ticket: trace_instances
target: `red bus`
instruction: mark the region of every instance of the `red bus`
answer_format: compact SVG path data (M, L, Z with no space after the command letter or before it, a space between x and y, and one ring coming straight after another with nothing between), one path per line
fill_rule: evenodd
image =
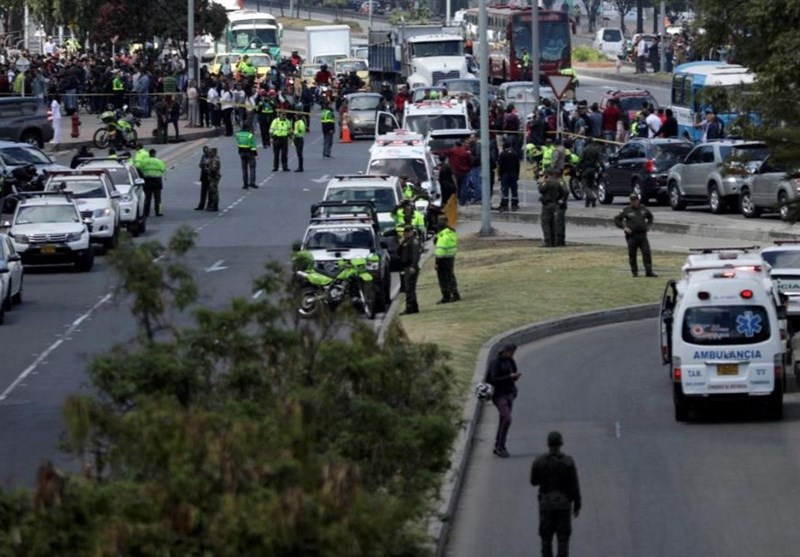
M488 7L488 37L490 57L490 78L492 83L499 84L508 81L531 81L532 69L524 70L522 61L524 52L532 53L531 22L531 7L501 6ZM546 75L553 75L571 67L571 21L568 14L562 11L552 11L539 9L539 22L540 74L543 80ZM478 9L468 9L464 14L465 37L478 41Z

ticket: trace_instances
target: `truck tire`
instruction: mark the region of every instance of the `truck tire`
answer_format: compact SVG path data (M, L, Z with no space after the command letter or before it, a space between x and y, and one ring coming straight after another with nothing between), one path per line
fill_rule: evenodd
M674 416L677 422L685 422L689 421L689 414L690 408L689 403L685 395L682 393L680 385L675 385L673 388Z

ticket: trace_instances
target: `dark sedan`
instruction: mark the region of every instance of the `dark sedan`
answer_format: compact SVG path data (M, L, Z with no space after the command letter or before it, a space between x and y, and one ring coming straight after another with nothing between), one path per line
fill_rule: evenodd
M604 204L612 204L614 196L622 196L626 198L632 193L636 193L644 202L654 198L660 203L668 202L667 189L667 175L670 168L683 160L693 147L692 143L679 139L654 138L650 139L638 138L625 143L615 154L609 156L605 174L598 187L598 200Z

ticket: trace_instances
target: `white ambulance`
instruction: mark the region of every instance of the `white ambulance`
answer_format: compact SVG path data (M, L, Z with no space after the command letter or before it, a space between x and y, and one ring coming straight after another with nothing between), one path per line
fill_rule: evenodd
M670 365L676 421L689 421L691 410L705 403L739 400L754 401L764 404L771 419L781 419L783 414L783 395L785 387L786 330L784 306L769 277L769 265L748 252L706 250L690 256L683 268L683 279L668 282L662 300L660 316L660 337L662 362Z
M375 135L379 136L401 128L425 136L432 130L451 129L463 129L470 128L469 116L466 99L446 97L440 100L425 100L413 103L407 103L404 110L402 126L393 115L387 112L379 112L377 117Z

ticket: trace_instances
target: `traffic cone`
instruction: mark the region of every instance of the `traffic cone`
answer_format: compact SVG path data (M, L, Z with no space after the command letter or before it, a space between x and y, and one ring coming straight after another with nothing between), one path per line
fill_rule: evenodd
M342 119L342 134L341 143L351 143L352 141L349 128L347 123L347 119L346 117Z

